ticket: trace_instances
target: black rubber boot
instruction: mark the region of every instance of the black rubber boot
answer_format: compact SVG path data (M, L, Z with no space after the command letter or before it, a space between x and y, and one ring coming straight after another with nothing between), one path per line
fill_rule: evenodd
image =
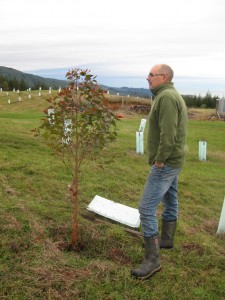
M176 228L176 221L171 222L167 222L163 220L162 221L162 228L160 242L160 248L170 249L173 248L174 244L174 236Z
M160 251L158 237L156 236L157 237L148 238L144 238L145 250L145 255L144 259L139 268L133 269L131 271L131 275L137 278L142 279L146 279L153 275L153 274L161 269L160 260Z

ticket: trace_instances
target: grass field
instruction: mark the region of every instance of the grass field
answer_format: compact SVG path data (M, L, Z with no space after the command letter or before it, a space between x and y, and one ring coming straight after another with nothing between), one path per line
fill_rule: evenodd
M0 93L0 182L0 299L24 300L37 299L105 299L110 300L191 299L225 299L225 238L216 234L225 192L225 122L220 121L190 120L187 143L188 149L187 162L180 176L179 194L180 208L179 219L174 250L161 250L162 270L146 281L140 281L130 277L130 269L138 265L142 259L143 251L142 239L138 236L129 234L125 226L102 218L86 210L87 206L96 194L126 205L137 208L149 167L146 162L146 156L135 154L135 132L139 127L141 115L129 115L118 122L118 139L102 152L96 162L86 161L80 175L80 217L79 228L80 242L79 251L71 251L68 247L71 237L72 213L73 203L69 200L67 188L71 181L71 177L57 159L46 146L33 136L32 129L39 126L43 109L46 105L45 100L48 95L46 90L40 98L34 91L30 100L27 96L27 92L21 93L22 102L17 100L19 95ZM207 140L207 162L198 161L198 141L202 139ZM101 162L105 157L114 158L113 163L101 166ZM198 113L208 114L206 110ZM10 96L11 104L7 102ZM160 218L161 206L158 213Z

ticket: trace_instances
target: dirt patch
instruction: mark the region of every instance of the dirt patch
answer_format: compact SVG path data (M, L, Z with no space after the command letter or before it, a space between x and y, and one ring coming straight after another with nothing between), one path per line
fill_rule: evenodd
M6 187L6 189L5 190L8 195L13 196L17 196L19 193L14 189L10 187Z
M215 109L197 109L192 108L188 109L188 118L191 120L197 120L214 121L225 121L225 116L223 115L217 115Z
M73 251L78 253L83 252L87 249L87 245L85 243L78 241L76 245L72 245L72 244L65 241L58 241L54 243L54 244L58 250L63 251Z
M208 221L204 221L201 226L202 229L212 235L214 235L215 234L217 229L218 223L216 220L206 220Z
M115 103L112 102L107 104L107 105L115 114L118 118L122 118L140 114L144 115L148 115L151 109L151 106L149 105L134 104L132 103L126 104L122 106L122 104L117 102ZM222 115L218 116L215 111L215 109L197 109L192 108L188 109L188 119L191 120L215 121L225 121L225 115Z
M12 253L18 253L23 252L29 249L30 247L29 243L19 242L13 242L9 244L9 248Z
M182 247L184 251L189 253L190 252L194 252L200 255L202 255L204 253L204 249L201 245L194 243L184 243L182 246Z
M123 264L128 264L132 261L130 259L127 255L126 256L122 250L114 248L111 248L109 252L107 253L107 257L111 259L116 262L119 262Z

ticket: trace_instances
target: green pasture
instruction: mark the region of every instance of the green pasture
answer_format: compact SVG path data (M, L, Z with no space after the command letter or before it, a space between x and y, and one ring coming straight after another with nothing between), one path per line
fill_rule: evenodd
M225 299L225 237L216 235L225 192L225 121L206 121L190 120L187 143L187 162L180 176L179 194L180 210L174 250L161 250L162 270L148 280L140 281L130 277L130 270L141 262L143 254L142 237L129 233L126 226L103 218L85 210L96 194L111 200L136 208L138 204L149 169L146 160L146 155L137 155L135 151L135 132L139 127L142 115L129 115L118 121L118 139L101 152L95 161L85 161L80 176L79 204L80 212L79 233L80 239L78 251L73 251L68 247L71 237L72 215L73 204L68 195L68 186L71 182L71 178L64 167L44 144L34 136L31 130L40 125L49 91L44 91L38 97L38 91L33 91L29 100L27 91L20 93L22 101L18 101L18 95L11 92L8 96L0 92L0 250L0 299L15 300L47 299L90 300L94 299L121 300L182 299ZM207 140L207 162L198 161L198 142L202 139ZM113 159L110 164L103 163L107 159ZM162 208L158 209L159 219ZM11 103L7 104L10 96Z

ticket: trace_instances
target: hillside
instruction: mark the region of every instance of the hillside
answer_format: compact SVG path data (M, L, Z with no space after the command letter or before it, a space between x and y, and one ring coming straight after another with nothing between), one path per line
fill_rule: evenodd
M51 87L54 89L56 89L60 87L58 86L65 87L67 84L66 80L62 80L47 78L45 78L38 76L22 72L12 68L8 68L6 67L0 66L0 76L3 77L9 81L11 81L15 80L18 82L24 82L25 85L28 86L33 89L37 86L42 86Z
M0 66L0 78L3 78L2 82L7 81L11 81L10 84L13 85L13 88L24 90L28 88L38 89L40 85L43 89L47 89L50 87L54 89L58 89L60 85L60 87L64 87L68 84L66 80L61 80L49 78L46 78L39 76L22 72L15 69L6 67ZM118 88L101 85L102 88L106 90L111 94L114 95L118 94L122 96L130 96L146 98L150 97L151 93L148 89L140 88L136 88L124 87ZM14 85L15 81L16 81L21 85L22 82L24 88L19 88ZM5 89L3 82L1 85L1 79L0 81L0 88ZM9 87L8 90L10 90L10 85L6 85Z

